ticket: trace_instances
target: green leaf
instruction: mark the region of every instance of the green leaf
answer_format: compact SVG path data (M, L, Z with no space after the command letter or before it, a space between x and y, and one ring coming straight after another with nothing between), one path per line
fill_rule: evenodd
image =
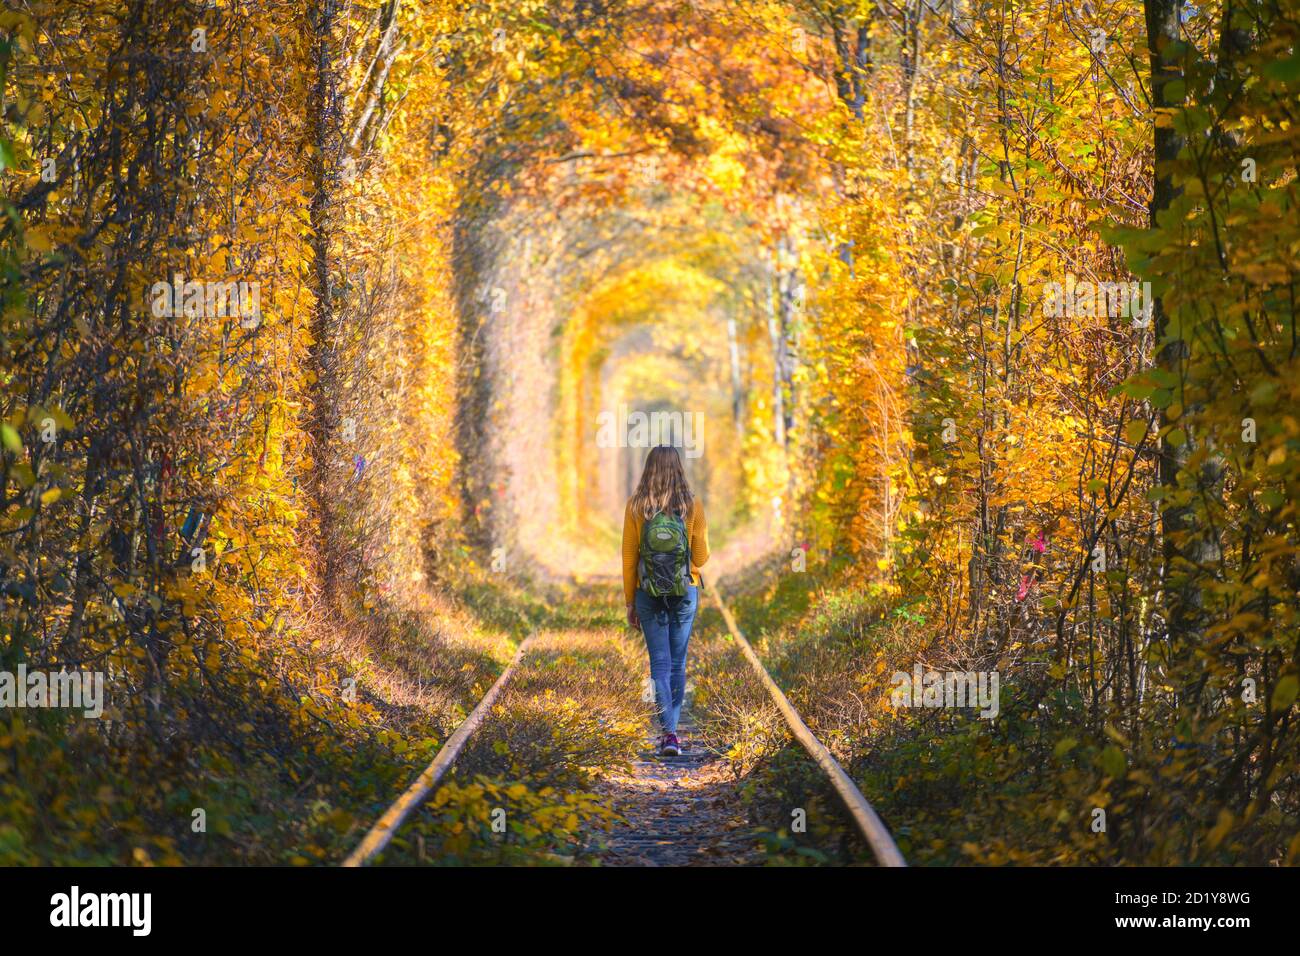
M1275 712L1284 710L1290 707L1300 693L1300 678L1293 674L1289 674L1279 679L1274 687L1271 699L1270 709Z
M1300 80L1300 52L1288 58L1272 62L1265 65L1262 70L1263 74L1270 79L1288 83Z
M1127 764L1123 751L1115 745L1109 745L1101 753L1098 762L1103 772L1108 776L1115 779L1121 779L1126 772Z
M1250 395L1252 405L1264 406L1270 404L1274 401L1275 395L1278 389L1278 383L1271 379L1260 383L1253 388Z
M18 432L10 425L6 423L0 425L0 442L2 442L5 449L15 454L20 454L23 448L23 444Z
M1190 137L1209 129L1211 122L1208 112L1200 107L1190 106L1181 109L1175 109L1173 113L1173 126L1176 131Z
M1286 499L1282 492L1275 489L1269 489L1262 492L1259 496L1259 502L1265 507L1270 508L1276 508L1282 505Z

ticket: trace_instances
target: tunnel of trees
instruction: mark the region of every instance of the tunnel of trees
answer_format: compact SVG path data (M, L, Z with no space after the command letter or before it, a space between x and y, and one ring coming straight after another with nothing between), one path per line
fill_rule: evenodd
M1299 16L1278 0L936 0L515 0L95 0L17 0L0 13L0 375L1 671L71 669L108 675L103 717L0 701L0 862L323 862L337 860L488 687L522 637L539 626L582 631L591 587L616 600L622 509L646 450L618 437L628 416L677 420L700 444L683 457L715 533L716 571L773 672L919 863L1293 863L1300 859L1300 358L1296 327ZM500 747L484 746L421 822L421 851L472 862L486 809L506 802L521 813L513 853L571 852L608 813L589 779L642 717L594 724L603 645L592 644L593 675L511 698ZM762 712L720 669L695 690L725 733L736 774L778 790L805 787ZM916 667L1000 674L999 716L896 706L890 676ZM586 749L546 761L519 758L528 740L560 728Z

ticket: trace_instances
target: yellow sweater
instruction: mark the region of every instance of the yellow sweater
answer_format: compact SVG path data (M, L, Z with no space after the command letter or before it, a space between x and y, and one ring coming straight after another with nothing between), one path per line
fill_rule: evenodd
M634 514L629 503L625 510L622 544L623 578L626 604L632 604L638 583L638 563L639 549L644 519L638 514ZM700 569L709 559L708 531L704 512L700 499L696 497L693 504L691 516L687 524L689 537L692 581L698 586L701 582Z

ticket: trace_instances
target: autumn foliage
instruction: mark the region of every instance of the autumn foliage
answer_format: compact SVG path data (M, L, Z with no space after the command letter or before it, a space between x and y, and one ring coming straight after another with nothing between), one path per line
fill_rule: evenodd
M596 415L625 396L707 413L711 443L696 479L724 536L761 527L768 574L743 578L750 626L769 633L780 674L920 862L1293 863L1300 855L1300 357L1296 356L1296 14L1284 4L31 0L0 13L0 666L103 671L111 676L104 721L54 710L0 710L0 862L332 861L485 688L527 621L484 597L493 556L538 554L553 535L576 541L564 561L516 570L519 580L602 573L617 487L593 466ZM908 712L890 702L889 675L917 665L1000 672L1003 712L995 723L964 714ZM537 821L556 811L516 762L439 797L440 821L421 832L459 855L488 795L511 792ZM531 831L550 849L604 814L585 794ZM189 826L192 807L207 806L226 842L215 847ZM547 721L581 723L570 704L542 698Z

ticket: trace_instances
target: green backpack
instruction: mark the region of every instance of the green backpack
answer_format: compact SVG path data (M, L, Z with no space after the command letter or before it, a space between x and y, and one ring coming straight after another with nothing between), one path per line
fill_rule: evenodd
M685 523L681 517L660 512L645 522L642 531L639 553L639 575L641 588L651 597L685 596L691 583L689 538Z

